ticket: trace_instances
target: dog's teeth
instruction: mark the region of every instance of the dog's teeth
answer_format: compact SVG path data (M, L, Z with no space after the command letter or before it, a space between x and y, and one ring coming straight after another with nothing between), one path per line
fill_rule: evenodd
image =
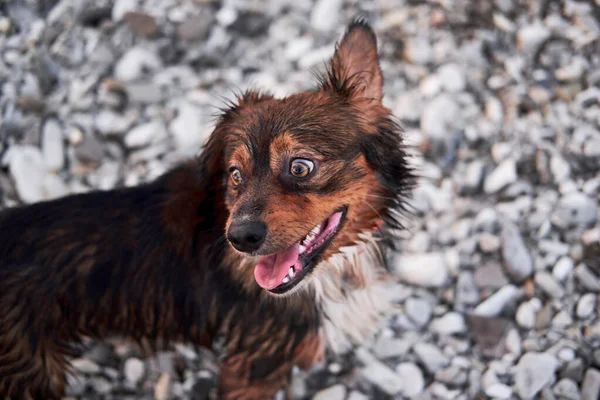
M287 275L282 281L283 284L287 284L286 283L290 282L290 279Z
M301 244L299 247L299 254L303 254L306 249L306 246L305 246Z
M316 236L320 231L320 225L319 225L315 227L311 230L310 234L312 234Z
M290 267L289 272L288 270L288 274L289 278L293 279L295 276L294 270L293 267Z

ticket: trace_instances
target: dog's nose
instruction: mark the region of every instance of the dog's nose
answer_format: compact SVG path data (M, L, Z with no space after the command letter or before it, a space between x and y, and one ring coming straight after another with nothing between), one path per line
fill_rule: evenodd
M245 222L235 223L230 226L227 234L227 238L236 249L243 252L251 252L260 248L266 237L267 233L267 226L263 222L257 221L243 221Z

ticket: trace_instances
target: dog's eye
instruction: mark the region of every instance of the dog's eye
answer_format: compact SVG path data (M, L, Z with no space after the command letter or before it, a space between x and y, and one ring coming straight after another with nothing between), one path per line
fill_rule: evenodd
M291 162L290 173L294 176L299 178L303 178L309 175L314 169L314 164L312 161L304 159L296 159Z
M230 179L233 186L238 186L242 181L242 176L240 171L236 168L232 168L230 171Z

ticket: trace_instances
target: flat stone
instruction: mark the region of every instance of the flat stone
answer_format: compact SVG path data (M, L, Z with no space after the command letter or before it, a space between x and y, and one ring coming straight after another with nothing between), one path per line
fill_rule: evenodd
M518 178L515 159L507 158L500 163L484 180L484 191L489 194L496 193L503 189L507 186L517 181Z
M322 390L321 390L314 395L313 400L344 400L346 396L346 392L347 390L345 386L341 384L338 384Z
M177 33L180 39L190 42L207 38L210 32L213 21L213 16L209 13L203 13L203 14L192 17L181 23L177 29Z
M422 372L419 367L412 363L407 362L399 364L396 368L397 373L402 377L403 383L403 387L401 391L404 396L411 398L420 394L423 392L425 385L425 380Z
M515 384L516 390L520 397L524 399L532 399L542 390L552 384L558 363L554 356L547 353L529 352L522 356L516 367L515 374Z
M45 164L48 171L60 171L64 166L65 161L64 146L64 137L62 128L57 120L52 118L47 120L44 124L42 132L42 152Z
M449 359L442 352L439 348L432 344L426 343L417 343L413 348L413 350L418 359L420 360L430 373L434 373L443 368L449 365Z
M512 279L518 283L522 282L533 274L533 261L530 253L526 246L519 230L512 222L504 221L501 236L503 245L502 248L502 254L507 273Z
M444 258L442 253L424 253L420 254L404 254L395 256L392 263L392 267L395 273L404 281L413 285L429 287L442 287L447 283L448 277L448 272L446 267Z
M577 318L584 319L592 315L594 312L597 301L596 295L592 293L583 294L577 303L576 310Z
M450 312L439 318L433 320L430 325L430 329L435 333L441 335L450 335L464 333L467 329L463 315L456 312Z
M514 285L506 285L490 296L476 307L474 311L475 315L491 317L499 315L502 312L506 305L516 299L519 291Z
M165 124L160 120L155 120L137 126L130 130L125 137L125 144L130 148L143 147L161 140L167 137L167 130Z
M413 323L418 327L422 327L426 325L430 320L432 311L431 306L426 300L419 298L415 298L411 297L405 301L405 308L406 314Z
M139 36L146 37L150 37L154 36L158 33L160 29L154 18L152 16L145 13L132 11L129 11L124 14L123 19L127 24L133 32L134 32Z
M545 271L538 271L535 275L534 281L543 291L551 297L556 298L560 298L565 295L565 291L561 285L554 279L553 275Z
M583 382L581 386L581 394L583 400L596 400L600 398L600 372L598 369L590 368L586 371Z

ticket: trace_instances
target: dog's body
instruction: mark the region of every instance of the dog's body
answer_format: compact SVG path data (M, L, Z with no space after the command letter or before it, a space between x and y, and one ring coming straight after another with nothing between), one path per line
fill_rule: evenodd
M219 399L262 399L272 397L288 380L293 364L307 368L323 356L326 338L340 348L369 334L387 303L384 264L373 231L383 223L393 227L412 178L402 148L400 132L381 102L381 74L377 61L375 36L364 22L351 24L333 59L329 74L317 90L279 99L250 92L241 97L238 104L225 111L199 158L179 165L155 181L137 187L75 195L47 202L5 210L0 216L0 399L56 399L63 395L71 345L85 336L101 339L116 334L137 341L189 341L209 347L215 338L224 337L226 345L220 373Z

